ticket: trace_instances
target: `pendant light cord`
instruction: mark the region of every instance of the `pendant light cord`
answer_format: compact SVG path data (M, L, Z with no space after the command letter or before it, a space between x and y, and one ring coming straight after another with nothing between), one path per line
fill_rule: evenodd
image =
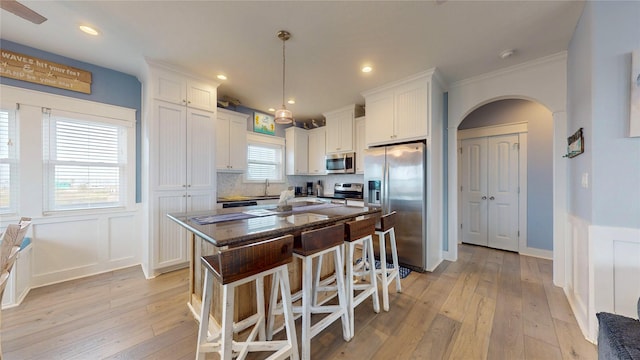
M283 45L283 64L282 89L282 105L283 109L286 109L285 104L285 64L286 60L285 53L285 44L286 40L284 38L282 39Z

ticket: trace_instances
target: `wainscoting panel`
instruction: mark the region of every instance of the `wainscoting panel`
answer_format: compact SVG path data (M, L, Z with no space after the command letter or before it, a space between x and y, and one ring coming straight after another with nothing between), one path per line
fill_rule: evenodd
M592 226L591 233L593 245L593 266L595 298L594 311L599 312L604 311L636 318L637 312L636 304L640 295L640 282L638 278L640 273L640 229L621 228L600 226Z
M579 325L585 337L594 342L594 338L590 336L589 295L590 297L589 256L589 223L582 219L569 214L567 218L568 219L567 234L567 240L565 244L565 269L567 270L566 279L564 290Z
M34 219L33 226L33 243L32 274L30 284L32 288L69 280L129 266L140 264L141 241L137 210L125 212L103 213L63 217L59 216Z

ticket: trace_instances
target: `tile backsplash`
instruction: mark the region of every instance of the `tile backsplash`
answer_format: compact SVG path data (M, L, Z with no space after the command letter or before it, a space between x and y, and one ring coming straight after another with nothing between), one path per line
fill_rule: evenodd
M318 180L321 180L325 193L333 193L333 188L335 183L363 183L363 175L359 174L341 174L337 175L313 176L287 176L287 183L270 183L268 189L268 195L278 195L290 186L301 186L306 192L306 182L312 182L316 184ZM242 196L260 196L264 195L265 183L243 183L243 174L239 173L217 173L217 197L244 195Z

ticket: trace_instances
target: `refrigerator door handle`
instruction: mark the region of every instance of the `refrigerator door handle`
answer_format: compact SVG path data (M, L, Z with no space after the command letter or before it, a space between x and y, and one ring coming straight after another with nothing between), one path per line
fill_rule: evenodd
M389 210L390 205L389 196L389 163L385 161L385 165L383 177L383 196L382 209L383 215L386 214L390 213L390 208Z

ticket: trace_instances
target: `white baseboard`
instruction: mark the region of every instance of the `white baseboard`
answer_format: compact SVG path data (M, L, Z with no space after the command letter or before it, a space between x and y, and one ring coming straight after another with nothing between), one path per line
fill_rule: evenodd
M519 250L519 254L522 255L540 258L549 260L553 260L553 251L528 247Z

